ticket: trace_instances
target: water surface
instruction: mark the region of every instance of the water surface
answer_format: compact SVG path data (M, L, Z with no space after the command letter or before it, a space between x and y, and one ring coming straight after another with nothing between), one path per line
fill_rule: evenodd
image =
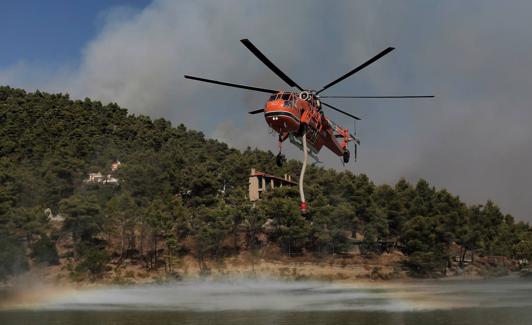
M412 283L373 285L353 285L316 282L292 282L264 280L188 281L173 284L106 288L76 291L45 299L37 304L27 305L13 305L0 311L0 324L77 324L81 325L108 324L291 324L406 324L427 325L450 324L532 324L532 281L513 278L509 279L478 281L424 281Z

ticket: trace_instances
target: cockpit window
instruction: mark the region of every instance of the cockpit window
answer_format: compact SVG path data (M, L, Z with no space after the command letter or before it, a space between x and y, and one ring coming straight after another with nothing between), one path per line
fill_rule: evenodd
M289 100L290 98L290 94L288 93L284 93L286 94L282 94L282 99L285 100Z
M276 99L277 95L278 94L272 94L274 95L270 96L269 101L272 101Z

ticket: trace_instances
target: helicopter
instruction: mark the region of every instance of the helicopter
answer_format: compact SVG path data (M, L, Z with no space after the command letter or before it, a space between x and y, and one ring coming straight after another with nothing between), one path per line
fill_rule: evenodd
M248 112L251 114L258 114L263 113L268 126L278 134L279 152L276 157L276 162L279 167L286 161L286 157L282 154L282 145L287 139L305 153L305 161L307 153L317 162L319 162L318 154L324 146L341 158L344 164L348 163L350 159L349 143L353 142L355 161L357 157L357 150L360 140L356 135L356 128L352 134L348 128L341 127L324 114L323 108L326 107L356 120L361 118L322 101L322 98L431 98L435 96L325 96L321 93L370 65L395 49L390 46L357 67L327 84L319 90L305 89L289 77L273 63L248 39L242 39L241 43L250 51L264 64L289 86L296 88L300 91L284 91L226 82L186 75L183 77L193 80L271 94L263 108Z

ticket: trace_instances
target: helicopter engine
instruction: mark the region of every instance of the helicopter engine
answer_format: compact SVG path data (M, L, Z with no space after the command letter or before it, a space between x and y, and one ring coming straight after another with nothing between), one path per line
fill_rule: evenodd
M305 100L309 100L311 95L310 94L308 91L302 91L299 95L300 99Z

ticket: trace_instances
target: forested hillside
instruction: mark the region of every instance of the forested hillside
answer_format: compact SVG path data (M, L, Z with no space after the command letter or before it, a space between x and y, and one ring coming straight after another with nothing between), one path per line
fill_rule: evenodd
M0 86L0 281L37 263L65 265L73 276L96 278L121 261L134 259L141 262L147 270L171 269L183 255L193 256L206 269L205 262L249 251L259 250L267 244L279 247L282 254L326 256L350 252L354 245L360 246L361 254L383 254L384 246L391 244L407 256L406 266L416 275L442 274L451 258L450 246L460 247L461 254L494 255L529 259L532 254L532 233L530 227L501 212L493 202L470 206L445 190L437 190L422 179L414 185L402 180L393 185L375 185L366 176L311 166L305 179L310 212L301 216L298 207L298 193L293 189L275 190L253 208L247 198L248 176L252 167L278 175L289 174L298 177L300 162L290 161L281 168L276 167L273 153L251 149L239 151L180 125L174 128L168 120L131 115L116 104L103 105L98 101L69 99L68 95L41 93ZM118 185L83 182L91 171L111 174L119 180ZM121 167L111 173L111 163L118 159Z

